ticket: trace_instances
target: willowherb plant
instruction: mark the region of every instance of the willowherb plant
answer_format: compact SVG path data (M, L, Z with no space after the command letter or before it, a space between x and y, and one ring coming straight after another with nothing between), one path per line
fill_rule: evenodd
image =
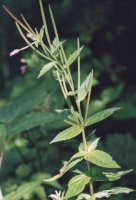
M109 154L101 150L96 149L100 139L100 138L95 137L94 132L87 137L86 128L92 125L105 119L121 108L113 108L107 109L90 116L88 114L90 103L91 94L93 78L93 69L81 84L80 63L80 55L84 46L80 46L80 42L77 38L77 48L68 58L64 49L64 45L65 41L60 41L55 22L52 11L49 5L49 11L55 35L54 41L51 41L50 36L47 25L43 7L42 0L39 0L40 7L42 16L43 24L39 32L35 29L31 28L29 24L26 20L23 15L21 15L23 22L19 20L4 6L4 8L15 21L16 26L20 34L28 46L15 50L10 53L10 57L17 53L30 47L33 50L40 56L45 59L47 63L43 66L38 76L38 78L44 75L50 70L52 70L54 78L57 80L67 105L69 109L58 110L54 110L61 116L63 120L69 127L64 130L58 134L56 136L50 143L50 144L67 140L74 138L81 135L82 137L82 142L79 146L77 151L69 160L64 162L62 168L60 169L58 174L51 178L42 181L51 182L56 180L60 178L65 175L68 171L77 166L76 170L73 171L74 175L68 183L65 191L55 191L55 193L49 196L54 200L63 200L74 198L78 200L86 199L87 200L94 200L104 198L102 197L108 198L113 195L124 193L129 193L135 191L129 188L123 187L116 187L101 191L98 192L94 191L94 186L95 182L100 181L115 181L119 179L124 175L132 171L133 170L119 171L112 170L121 168L112 158ZM71 72L71 65L77 62L77 85L74 84ZM103 168L103 172L96 174L93 171L93 165ZM80 170L77 165L81 162L84 162L86 166L85 170ZM85 111L81 109L81 105L84 101L86 106ZM71 102L71 96L74 100L74 107L73 104L73 100ZM44 35L46 38L46 44L44 41Z

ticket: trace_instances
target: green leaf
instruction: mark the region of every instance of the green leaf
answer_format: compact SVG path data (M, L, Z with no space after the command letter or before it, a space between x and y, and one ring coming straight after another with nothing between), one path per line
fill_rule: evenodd
M65 161L63 164L64 164L62 168L59 170L59 174L56 175L48 179L43 180L46 182L51 182L56 180L63 176L64 174L72 168L78 163L83 160L83 156L82 153L78 152L79 153L74 154L70 159L69 161Z
M78 100L79 102L83 101L86 96L87 95L89 91L89 88L91 76L90 73L82 84L78 92Z
M92 176L94 182L95 181L115 181L121 178L122 176L127 174L133 171L132 168L131 170L121 171L113 173L114 172L106 172L98 173L94 174L93 172L93 178Z
M0 122L4 123L8 123L8 124L16 119L16 118L21 117L26 113L30 111L35 108L43 102L45 102L44 101L46 97L46 91L44 91L41 89L37 89L34 91L30 91L16 99L11 105L4 107L0 109Z
M38 113L32 112L34 113L27 114L25 115L21 118L17 120L13 123L10 125L9 130L9 136L13 136L13 135L21 133L21 132L29 130L38 126L43 125L47 123L47 124L51 122L54 122L57 118L57 116L53 113L40 112Z
M40 78L42 76L48 71L53 68L56 64L56 62L51 62L49 63L44 65L40 71L40 72L37 78Z
M77 50L72 54L70 56L68 59L67 64L66 62L66 67L70 66L78 57L79 56L81 51L82 51L83 47L83 46Z
M115 181L121 178L122 176L127 174L133 171L132 169L130 170L122 171L114 173L110 172L103 172L103 175L110 181Z
M86 122L86 126L88 126L103 120L105 119L111 115L116 111L120 109L121 108L109 108L111 109L107 109L103 111L97 113L88 118Z
M75 137L81 133L81 128L80 127L75 125L76 126L71 126L71 127L66 129L58 134L50 143L51 144L52 143L59 142L64 140L68 140Z
M4 146L7 134L7 130L5 125L4 124L0 124L0 157L4 149Z
M86 154L84 158L88 161L90 161L92 163L101 167L108 168L120 168L120 167L112 158L109 154L100 150L95 150L90 153L87 154L87 156Z
M40 182L28 182L30 183L26 183L20 186L20 188L19 186L17 190L12 192L4 197L4 200L11 200L11 199L15 200L19 200L23 198L26 194L29 194L35 191L35 189L42 183Z
M66 198L70 198L77 195L84 190L85 187L88 182L89 184L90 179L91 178L85 175L77 175L71 179L68 184L68 189L66 193Z
M92 198L91 197L89 194L81 193L77 198L76 200L96 200Z
M88 149L88 153L89 153L95 150L97 146L100 139L101 138L96 138L98 139L95 139L89 144Z
M110 103L114 101L120 97L122 93L124 88L124 84L120 84L120 85L113 87L109 87L103 90L101 95L101 99L106 103Z
M124 193L127 194L131 192L134 192L134 190L129 188L123 187L116 187L108 190L104 190L95 194L94 195L95 198L100 198L107 197L107 198L111 196L111 195L122 194Z

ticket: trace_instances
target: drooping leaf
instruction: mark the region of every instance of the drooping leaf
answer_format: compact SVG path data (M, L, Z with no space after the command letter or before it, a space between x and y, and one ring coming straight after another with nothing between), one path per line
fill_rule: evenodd
M87 94L88 94L89 90L90 81L91 77L91 74L90 73L82 84L78 92L78 100L79 102L83 101Z
M83 155L82 154L78 152L79 153L77 153L71 157L69 161L66 161L62 164L64 164L62 168L60 169L58 174L48 179L43 180L46 182L51 182L56 180L63 176L63 175L77 164L81 161L83 160Z
M114 173L110 172L103 172L103 175L110 181L115 181L121 178L122 176L127 174L133 171L132 169L130 170L122 171Z
M104 190L95 194L94 195L95 198L100 198L107 197L107 198L111 196L112 195L121 194L125 194L123 193L127 194L131 192L134 192L134 190L129 188L123 187L116 187L108 190Z
M107 109L103 111L101 111L95 114L88 118L86 122L86 126L88 126L103 120L110 116L111 115L116 111L120 109L121 108L109 108L111 109Z
M101 167L108 168L120 168L120 167L112 158L109 154L100 150L95 150L90 153L87 154L87 156L86 154L84 158L92 163Z
M7 134L7 130L5 125L4 124L0 124L0 155L1 157L1 153L3 152L4 149L4 146Z
M66 198L70 198L77 195L84 190L85 187L88 182L89 184L90 179L91 178L83 174L81 175L77 175L70 180L68 184L68 189L66 193Z
M64 140L68 140L75 137L81 133L81 128L80 127L75 125L76 126L71 126L71 127L66 129L58 134L50 143L52 143L59 142Z
M49 63L44 65L40 71L40 72L37 78L40 78L42 76L48 71L53 68L56 64L56 62L51 62Z
M31 182L23 184L24 185L19 186L17 190L12 192L4 197L4 200L12 200L10 199L18 200L22 199L26 194L29 194L33 192L41 183L42 182L38 182L34 181L36 182Z
M119 179L123 176L133 171L134 170L128 170L124 171L121 171L113 173L114 172L105 172L93 174L93 181L115 181Z
M70 66L78 57L79 56L81 51L82 51L83 47L83 46L77 50L73 53L72 53L68 59L67 64L66 62L66 67Z

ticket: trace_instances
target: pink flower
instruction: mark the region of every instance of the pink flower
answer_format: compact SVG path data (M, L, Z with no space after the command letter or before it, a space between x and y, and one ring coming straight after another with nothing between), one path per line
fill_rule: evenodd
M26 73L27 69L27 67L25 66L21 66L20 69L21 74L22 74Z
M25 47L18 49L13 50L10 54L10 56L13 56L21 51L25 50L25 49L29 48L29 46L25 46Z

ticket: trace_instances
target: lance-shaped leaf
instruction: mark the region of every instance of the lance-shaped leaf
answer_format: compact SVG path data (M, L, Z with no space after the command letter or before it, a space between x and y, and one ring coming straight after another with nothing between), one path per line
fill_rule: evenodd
M88 161L89 161L94 164L101 167L108 168L120 168L120 167L112 158L109 154L100 150L95 150L90 153L87 154L87 156L86 154L84 158Z
M7 130L5 125L4 124L0 124L0 158L1 156L1 155L4 149L4 146L7 134Z
M40 78L42 76L48 71L53 68L56 64L56 62L49 62L49 63L44 65L40 71L40 72L37 78Z
M134 192L134 190L129 188L123 187L116 187L108 190L104 190L95 194L94 195L95 198L100 198L107 197L107 198L111 196L111 195L124 194L124 193L127 194L131 192Z
M70 180L68 184L68 189L66 193L66 198L70 198L77 195L83 191L87 183L89 183L90 179L91 178L83 174L79 175L77 175Z
M86 126L88 126L103 120L110 116L111 115L116 111L120 109L121 108L109 108L111 109L107 109L99 112L95 114L88 118L86 122Z
M78 92L78 100L79 102L83 101L87 94L88 94L89 90L90 81L91 77L91 74L90 73L82 84Z
M83 47L83 46L77 50L73 53L72 53L68 59L67 64L66 62L66 67L70 66L78 57L79 56L81 51L82 51Z
M71 126L71 127L66 129L58 134L50 143L52 143L59 142L64 140L68 140L75 137L80 134L82 130L81 129L80 127L75 125L76 126Z
M100 139L101 138L96 138L98 139L95 139L90 143L88 147L88 151L89 153L95 150L97 146Z
M115 181L119 179L123 176L133 171L132 168L131 170L121 171L113 173L114 172L105 172L93 174L93 178L92 176L93 181Z
M71 160L67 161L66 161L62 164L64 164L62 168L60 169L58 174L48 179L43 180L46 182L51 182L56 180L63 176L63 175L77 164L81 161L83 160L83 154L79 152L75 154L69 159Z
M130 170L122 171L114 173L110 172L103 172L103 175L110 181L115 181L119 179L123 176L133 171L132 169Z

